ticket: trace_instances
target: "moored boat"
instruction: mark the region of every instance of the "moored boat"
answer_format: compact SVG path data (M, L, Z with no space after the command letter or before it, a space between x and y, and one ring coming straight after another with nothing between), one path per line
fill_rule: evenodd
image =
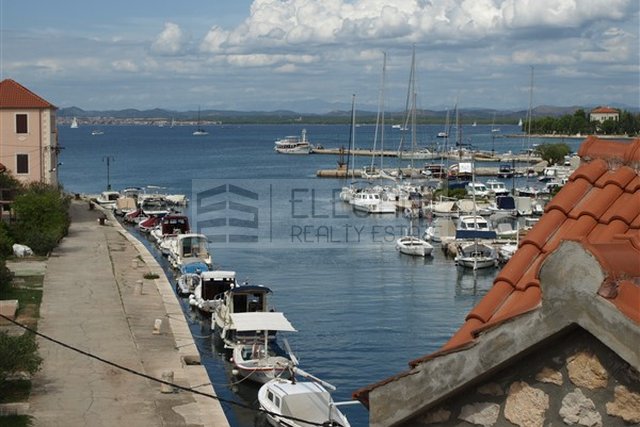
M295 136L287 136L279 140L275 141L274 150L279 153L286 154L309 154L312 149L311 144L307 141L306 136L306 129L302 129L301 137Z
M417 237L411 235L400 237L396 242L396 247L399 252L407 255L418 256L426 257L431 255L433 250L433 246L426 241Z
M300 381L281 378L276 378L263 385L258 392L258 401L261 407L266 413L268 422L275 427L307 427L311 425L319 425L351 427L345 415L338 409L329 392L320 382L312 380Z

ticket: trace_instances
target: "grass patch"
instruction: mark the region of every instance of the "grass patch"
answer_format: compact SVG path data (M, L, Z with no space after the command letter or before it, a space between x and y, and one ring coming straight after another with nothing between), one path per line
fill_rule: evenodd
M0 384L0 403L21 402L28 400L30 394L31 388L31 382L28 380L14 380L10 381L5 381Z
M11 286L4 287L0 295L0 299L17 299L19 303L19 311L26 307L33 306L38 307L37 314L39 314L39 309L42 299L43 289L42 291L43 276L23 276L15 278Z

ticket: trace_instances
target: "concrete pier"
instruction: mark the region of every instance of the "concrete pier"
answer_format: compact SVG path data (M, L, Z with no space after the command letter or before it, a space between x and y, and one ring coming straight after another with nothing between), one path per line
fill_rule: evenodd
M104 226L96 220L103 212L88 209L86 202L73 201L70 210L72 221L69 234L48 258L38 331L84 351L155 378L164 379L170 371L175 384L210 394L215 394L204 366L192 362L199 361L198 352L177 299L161 268L143 245L130 235L108 214ZM116 426L121 425L150 426L229 426L219 401L184 391L169 392L157 382L146 379L70 350L43 338L37 338L43 360L42 370L35 375L29 403L34 426ZM144 279L144 292L136 292L137 283L147 273L158 273L159 279ZM153 334L156 324L159 333ZM164 319L158 325L155 319Z

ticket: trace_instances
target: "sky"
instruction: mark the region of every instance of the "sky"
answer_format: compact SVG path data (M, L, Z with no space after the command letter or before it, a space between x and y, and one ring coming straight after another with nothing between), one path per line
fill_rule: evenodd
M164 108L179 111L202 109L269 111L280 109L320 113L338 109L349 109L353 93L358 107L375 110L382 99L386 111L403 111L406 100L412 49L416 50L418 107L444 109L456 103L462 108L487 108L503 110L526 110L528 105L585 106L610 105L640 108L640 0L182 0L115 0L96 2L73 0L0 0L0 79L12 78L60 108L74 106L88 110ZM383 85L383 54L387 56Z

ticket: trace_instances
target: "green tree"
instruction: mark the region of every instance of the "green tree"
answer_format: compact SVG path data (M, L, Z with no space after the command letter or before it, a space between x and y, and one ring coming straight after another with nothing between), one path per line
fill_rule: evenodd
M32 374L39 370L43 359L37 354L38 346L35 337L32 333L25 333L20 336L10 336L5 332L0 332L0 383L5 381L8 374L20 371L25 371Z
M548 144L546 143L541 145L536 148L536 152L540 155L542 159L546 161L549 165L562 164L564 161L565 156L571 152L571 148L565 143L560 143Z
M68 213L69 201L56 187L40 183L35 183L28 186L26 192L15 198L13 206L17 219L11 230L15 241L28 246L38 255L47 255L67 233L70 222Z

